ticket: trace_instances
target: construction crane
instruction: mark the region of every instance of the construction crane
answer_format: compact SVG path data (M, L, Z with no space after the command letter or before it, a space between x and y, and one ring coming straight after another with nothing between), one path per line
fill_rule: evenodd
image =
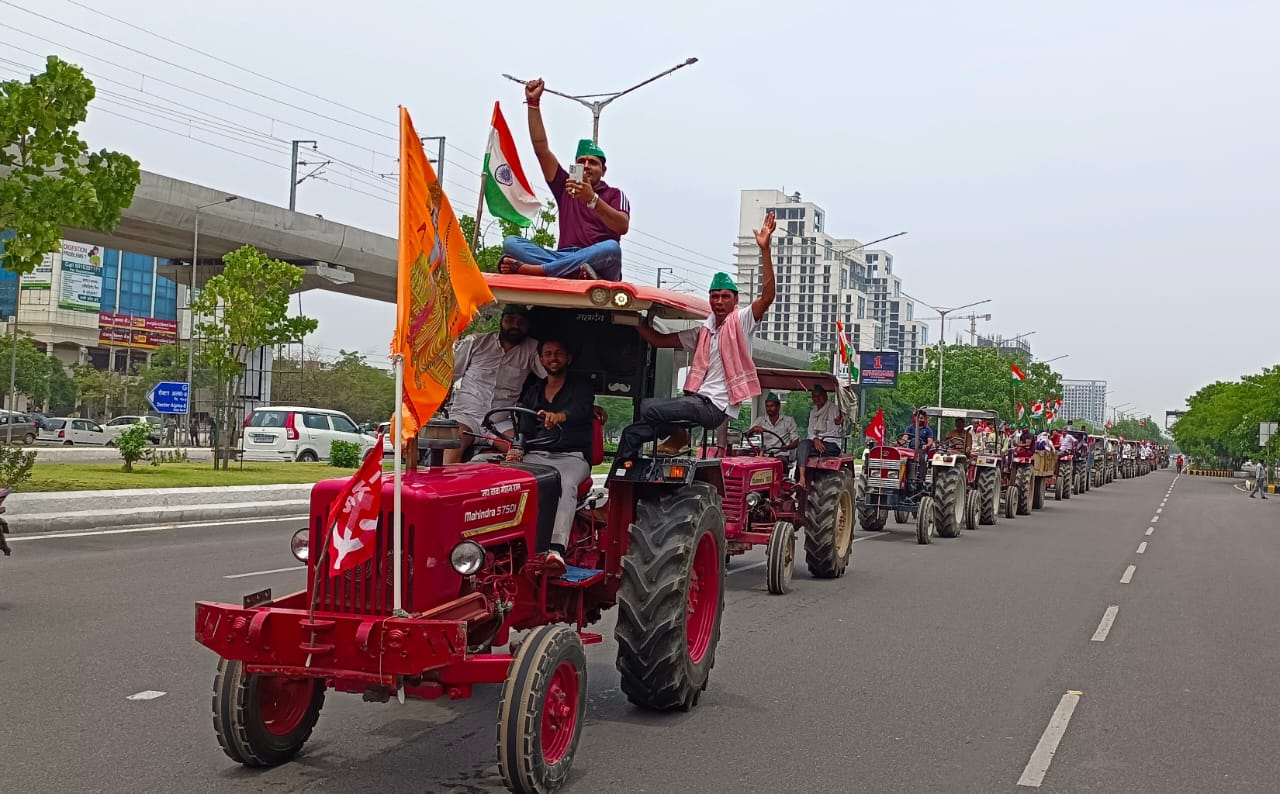
M947 319L955 320L966 319L970 321L970 346L976 346L977 329L976 325L978 320L992 321L992 314L972 314L953 317ZM913 318L916 320L925 322L943 319L943 318L936 316L924 318ZM945 337L945 328L942 335ZM959 342L959 337L956 341Z

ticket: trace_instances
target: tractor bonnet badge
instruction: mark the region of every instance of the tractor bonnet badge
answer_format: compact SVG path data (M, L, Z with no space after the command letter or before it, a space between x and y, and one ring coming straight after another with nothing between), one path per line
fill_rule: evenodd
M773 470L763 470L753 473L751 480L751 485L758 485L770 483L774 480Z
M514 182L512 170L509 165L504 163L498 166L494 173L494 177L498 182L504 186L511 186Z

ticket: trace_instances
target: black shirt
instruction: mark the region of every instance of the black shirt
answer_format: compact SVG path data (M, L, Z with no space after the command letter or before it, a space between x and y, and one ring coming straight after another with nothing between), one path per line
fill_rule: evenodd
M546 379L538 379L527 387L521 397L520 406L534 411L563 412L566 416L566 421L560 424L560 440L550 446L540 446L536 449L554 452L578 452L590 461L592 446L592 420L594 400L594 393L589 380L570 374L553 400L547 400L545 393ZM532 439L543 433L554 433L554 430L547 430L533 417L520 415L520 430L526 439Z

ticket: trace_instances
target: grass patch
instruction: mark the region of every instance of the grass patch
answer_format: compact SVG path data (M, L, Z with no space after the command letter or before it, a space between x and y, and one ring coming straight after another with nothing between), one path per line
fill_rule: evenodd
M227 471L214 471L211 462L204 463L164 464L159 467L136 463L134 473L125 473L120 464L37 464L29 481L21 487L24 492L50 492L80 490L105 490L138 488L217 487L280 484L307 484L326 479L350 476L355 470L338 468L322 463L245 463L243 469L235 462Z

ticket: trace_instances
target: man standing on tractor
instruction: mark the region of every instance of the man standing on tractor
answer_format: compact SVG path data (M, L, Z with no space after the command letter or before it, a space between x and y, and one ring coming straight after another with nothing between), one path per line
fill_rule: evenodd
M527 82L525 90L530 138L543 174L556 200L559 226L558 251L549 251L520 236L511 236L504 239L500 272L549 277L622 280L620 238L629 231L630 207L624 192L601 181L607 170L605 153L590 138L579 141L575 157L574 178L560 165L550 146L540 112L540 103L545 86L543 79Z
M808 437L799 442L797 456L797 481L802 488L806 485L806 463L815 451L820 455L838 455L842 450L843 432L842 428L843 418L836 404L830 401L824 385L816 384L811 388L813 405L808 422Z
M455 355L455 389L449 417L459 422L463 431L461 448L444 450L443 463L450 464L461 462L465 453L474 443L471 434L480 432L482 419L493 408L515 406L531 372L540 378L546 374L539 362L537 341L528 337L528 307L510 304L502 309L499 331L472 336L462 343ZM502 434L509 435L512 430L509 417L497 416L494 423Z
M668 437L668 447L680 447L687 442L687 432L670 424L678 421L693 422L711 430L738 416L741 404L759 394L761 389L751 355L753 334L774 300L776 286L770 241L777 224L771 211L754 235L761 253L763 273L760 295L746 309L738 308L739 290L727 273L716 273L709 287L710 316L701 327L676 333L658 333L643 319L637 329L643 339L654 348L682 348L694 354L681 397L647 399L641 404L640 421L622 430L615 461L636 460L644 443L663 436Z
M523 462L549 466L559 473L561 489L549 549L537 549L547 553L547 572L557 577L565 572L564 558L576 513L579 486L592 474L589 462L592 446L593 390L589 381L568 373L573 359L563 342L547 339L538 344L539 360L547 375L530 384L521 397L520 406L536 412L540 422L527 414L520 414L520 437L527 442L558 427L558 437L547 445L527 450L514 446L505 454L508 462Z
M766 455L781 459L784 463L784 469L789 467L794 457L793 452L799 444L798 428L793 417L780 414L780 401L776 393L770 392L765 399L765 415L747 433L761 435L761 445Z

